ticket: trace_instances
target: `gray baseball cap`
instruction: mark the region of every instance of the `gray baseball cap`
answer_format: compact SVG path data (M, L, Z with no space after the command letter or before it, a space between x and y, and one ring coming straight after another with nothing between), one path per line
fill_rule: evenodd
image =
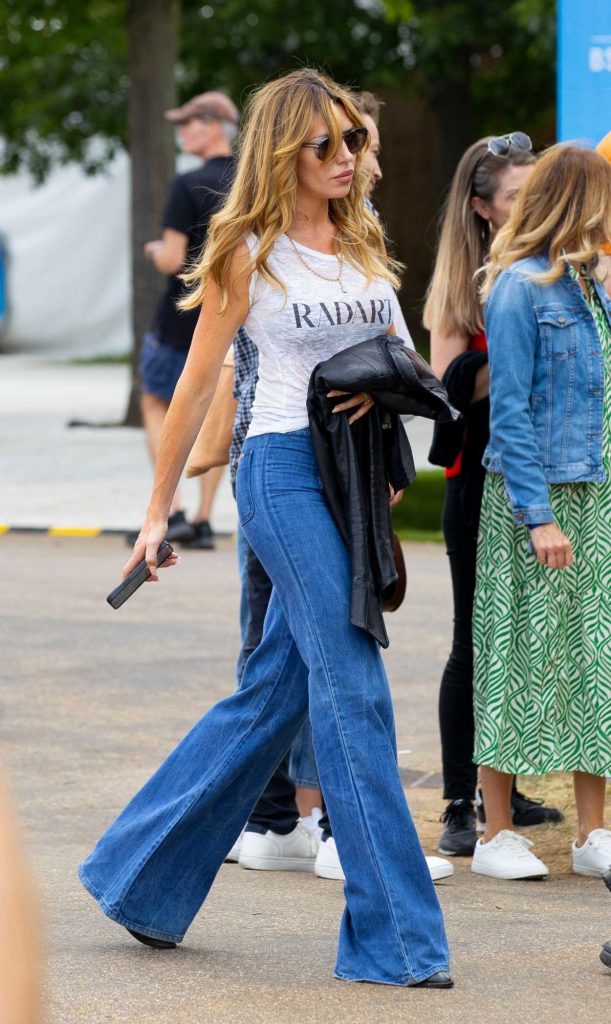
M171 123L182 123L196 116L203 120L222 121L230 122L237 125L239 121L239 111L231 99L223 93L214 91L209 91L194 97L181 106L165 112L165 116Z

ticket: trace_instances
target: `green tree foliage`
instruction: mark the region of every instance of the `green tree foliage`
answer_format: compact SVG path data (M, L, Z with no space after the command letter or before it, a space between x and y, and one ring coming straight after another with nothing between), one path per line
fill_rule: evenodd
M306 62L326 69L341 81L375 89L422 90L433 108L447 111L448 129L456 134L521 127L549 137L553 119L554 95L555 4L549 0L509 0L505 4L484 0L337 0L306 3L294 0L183 0L178 87L183 98L206 88L223 88L241 102L250 88L273 75ZM118 147L127 145L126 114L128 83L125 27L129 0L4 0L5 16L0 38L1 171L10 172L24 165L40 180L54 162L78 161L91 173L105 164Z
M316 0L307 4L300 0L246 0L208 0L195 4L183 0L183 32L181 72L181 89L185 96L210 85L224 88L240 100L253 85L302 64L313 65L325 70L344 84L358 84L364 88L405 87L407 72L401 26L388 20L382 3L372 0Z
M490 0L384 0L387 16L399 26L408 63L415 71L414 80L424 90L433 107L442 106L453 89L469 107L465 114L481 134L523 128L532 132L541 140L552 141L555 98L556 8L555 0L507 0L503 3Z
M126 31L128 0L5 0L7 15L0 41L0 108L3 112L0 133L4 141L0 159L0 171L11 172L24 165L40 181L54 162L78 161L91 173L102 167L119 147L127 145L126 112L128 89ZM180 55L178 71L182 99L204 89L223 88L241 101L249 89L272 75L308 62L326 68L340 80L372 87L401 85L406 71L399 26L388 21L381 5L364 0L337 0L306 5L300 0L183 0ZM149 55L154 73L155 54Z
M0 135L2 139L0 170L9 174L24 166L40 181L55 162L79 161L87 171L93 172L103 166L126 140L126 115L128 84L124 0L4 0L0 31Z

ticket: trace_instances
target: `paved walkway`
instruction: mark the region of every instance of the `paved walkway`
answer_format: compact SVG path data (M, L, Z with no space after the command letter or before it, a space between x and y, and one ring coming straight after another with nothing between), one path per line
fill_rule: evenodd
M231 689L236 648L237 586L234 545L226 539L214 553L190 553L159 585L144 588L121 611L112 611L103 599L115 582L126 552L120 538L62 539L9 534L1 538L2 666L0 737L3 765L11 781L44 907L49 957L48 1024L351 1024L573 1024L609 1020L611 975L597 960L601 940L611 937L611 900L599 880L567 875L569 832L551 831L539 841L561 847L564 868L544 883L496 882L471 875L465 862L456 863L456 875L438 887L454 955L455 990L437 993L341 983L332 979L336 936L343 903L341 885L302 874L247 872L234 865L223 866L211 894L180 949L164 955L139 946L100 912L75 878L76 867L106 825L200 714ZM409 586L406 604L389 622L392 643L386 658L396 707L401 765L420 773L437 772L439 765L435 694L448 644L450 613L447 571L442 547L408 545ZM418 788L407 792L418 826L429 851L439 830L440 791Z

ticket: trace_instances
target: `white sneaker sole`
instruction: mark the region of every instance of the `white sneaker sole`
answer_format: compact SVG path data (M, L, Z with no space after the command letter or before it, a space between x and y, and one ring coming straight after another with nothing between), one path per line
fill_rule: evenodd
M509 873L500 869L495 868L481 867L472 862L471 871L474 873L490 877L501 880L543 880L548 877L549 871L540 872L540 869L535 869L531 872L517 874Z
M253 870L309 872L314 872L315 858L260 857L254 856L240 856L238 863L241 868Z
M573 868L572 866L573 873L583 876L591 877L602 878L608 869L609 868L600 869L584 866L580 866L573 863Z
M324 865L316 865L314 868L315 875L320 878L344 882L345 880L345 876L342 869L335 866L330 866L322 864Z
M452 876L454 873L454 868L452 864L438 865L433 865L427 864L433 882Z

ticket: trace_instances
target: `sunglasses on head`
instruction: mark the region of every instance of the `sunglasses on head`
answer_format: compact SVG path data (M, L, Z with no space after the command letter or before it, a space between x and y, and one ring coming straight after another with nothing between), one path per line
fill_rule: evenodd
M501 136L494 137L489 140L487 144L487 151L497 157L507 157L510 153L511 148L526 152L533 150L532 142L529 136L523 132L517 131Z
M351 154L357 154L362 150L368 140L369 134L368 130L364 127L355 127L342 133L342 138L348 149ZM313 148L315 152L315 156L322 161L326 158L329 150L330 140L330 136L325 136L312 142L307 142L302 144L302 148Z

